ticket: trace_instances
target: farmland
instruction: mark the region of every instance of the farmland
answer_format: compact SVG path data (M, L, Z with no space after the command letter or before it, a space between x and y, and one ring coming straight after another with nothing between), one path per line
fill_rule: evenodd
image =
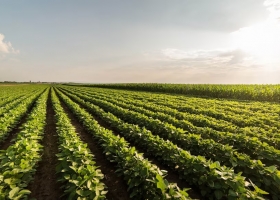
M280 86L241 86L190 85L186 90L184 85L152 84L143 85L126 84L104 85L34 85L0 86L0 199L123 199L280 199L280 103Z

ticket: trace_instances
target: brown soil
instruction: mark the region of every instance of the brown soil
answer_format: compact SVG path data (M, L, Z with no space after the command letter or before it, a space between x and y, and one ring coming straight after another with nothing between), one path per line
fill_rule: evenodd
M178 174L174 171L170 170L170 168L159 161L152 155L150 154L144 153L143 156L149 160L149 161L157 166L162 170L164 170L168 171L168 175L164 178L170 183L177 183L177 184L181 189L186 188L193 188L189 190L188 191L189 196L194 199L199 199L203 200L203 198L200 194L199 189L193 186L191 186L186 182L180 179ZM108 123L96 116L93 116L96 121L102 126L107 129L112 131L115 135L119 135L122 136L122 134L119 134L119 132L113 128ZM138 152L147 152L147 150L146 150L133 142L133 140L129 140L131 146L135 146ZM85 106L79 104L81 108L88 110ZM70 97L73 101L76 101Z
M28 188L31 192L30 198L35 198L39 200L41 199L48 200L54 200L61 199L60 197L63 193L60 188L61 184L57 183L57 177L55 173L55 168L57 164L57 159L55 155L58 153L58 148L56 131L56 127L54 115L54 111L51 104L50 93L49 94L47 104L47 117L46 121L45 134L42 143L44 147L42 159L39 163L37 170L35 174L34 179L29 185Z
M103 181L108 188L108 192L106 196L108 200L126 200L130 199L127 190L128 187L122 178L116 175L115 170L117 169L115 164L108 161L103 153L102 149L98 147L98 142L88 133L86 131L83 127L78 121L68 107L61 101L61 104L68 116L71 120L72 125L75 127L76 131L80 136L81 140L86 143L94 156L95 161L98 166L100 166L100 168L105 177Z

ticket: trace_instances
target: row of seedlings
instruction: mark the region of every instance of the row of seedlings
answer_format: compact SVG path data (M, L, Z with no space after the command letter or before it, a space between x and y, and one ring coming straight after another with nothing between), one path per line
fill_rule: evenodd
M0 116L4 113L11 109L21 101L24 99L25 96L25 99L27 94L24 94L20 96L13 96L11 95L9 99L10 100L7 100L4 104L3 102L2 106L0 102Z
M32 95L32 94L30 95L23 95L20 97L15 98L14 100L8 103L4 106L0 107L0 117L3 116L4 113L9 112L9 110L10 110L17 107L22 101Z
M98 167L93 159L93 156L86 144L81 141L69 119L67 115L60 104L59 100L52 89L51 94L52 103L55 113L56 123L56 127L59 140L59 152L56 156L58 157L58 164L56 170L59 175L59 181L63 184L64 194L68 199L105 199L107 191L106 192L106 187L102 180L104 176L101 171Z
M42 90L38 92L33 94L27 98L22 101L21 102L21 103L10 110L1 117L0 118L0 142L4 141L10 132L12 130L15 128L22 118L32 106L34 103L43 92L42 93Z
M11 88L10 87L3 90L4 89L0 87L0 107L1 107L18 98L22 97L24 95L34 93L39 89L29 88L29 87L24 89L22 88L15 87Z
M46 122L46 105L49 89L47 89L39 98L36 102L35 105L27 119L27 122L23 125L21 130L15 139L15 143L9 147L5 150L0 151L0 199L26 199L30 191L26 189L28 183L34 178L32 178L36 170L37 164L41 158L41 154L43 147L40 143L41 143L44 133L44 129Z

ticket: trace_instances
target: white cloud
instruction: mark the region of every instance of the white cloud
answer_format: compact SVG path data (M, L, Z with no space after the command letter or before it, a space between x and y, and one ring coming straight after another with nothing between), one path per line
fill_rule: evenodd
M11 43L9 42L5 42L4 40L5 36L4 35L0 33L0 54L16 53L17 53L19 52L13 49L15 48L13 48Z
M222 50L203 50L187 51L183 51L178 49L168 48L162 50L162 54L167 57L171 59L179 60L186 59L190 59L197 60L195 59L202 60L208 60L214 57L216 57L216 55L224 51Z
M173 66L176 65L184 66L184 68L194 67L199 68L208 68L213 70L218 68L226 70L233 69L233 68L256 67L256 64L252 56L246 53L241 50L235 49L228 49L206 50L184 51L177 49L168 48L161 50L161 56L162 60L167 61Z

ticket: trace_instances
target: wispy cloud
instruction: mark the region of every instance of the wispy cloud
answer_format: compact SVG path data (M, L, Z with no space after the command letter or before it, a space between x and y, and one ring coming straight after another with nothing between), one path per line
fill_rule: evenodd
M13 45L9 42L4 41L5 37L4 35L0 33L0 54L4 55L2 54L14 53L18 53L19 51L14 49L12 46Z
M237 49L228 49L206 50L184 51L177 49L172 48L169 48L161 50L161 56L162 60L167 61L173 66L176 65L184 66L184 68L188 68L193 67L203 69L207 68L210 69L218 69L216 68L227 70L234 69L232 68L256 67L256 63L254 63L252 56L241 50Z

